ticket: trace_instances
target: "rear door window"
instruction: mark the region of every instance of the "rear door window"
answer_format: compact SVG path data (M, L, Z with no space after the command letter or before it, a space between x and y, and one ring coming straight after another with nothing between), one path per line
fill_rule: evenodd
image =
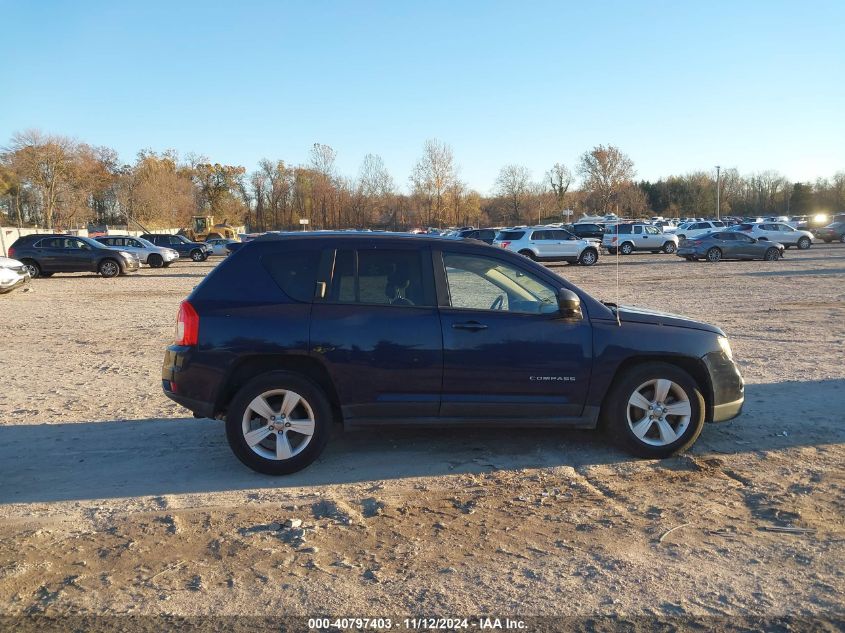
M429 306L434 304L433 299L427 300L424 286L423 263L423 252L416 250L398 250L362 249L356 252L352 250L341 250L337 252L329 297L329 301L340 303L356 303L372 305L409 306Z

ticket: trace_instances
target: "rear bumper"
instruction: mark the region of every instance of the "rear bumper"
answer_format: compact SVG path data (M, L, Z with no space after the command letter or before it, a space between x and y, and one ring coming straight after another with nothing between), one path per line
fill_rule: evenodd
M189 346L170 345L166 350L162 370L162 388L165 395L178 404L188 409L200 417L214 417L214 404L211 398L207 398L202 395L207 392L211 382L201 367L192 366L191 357L195 349Z

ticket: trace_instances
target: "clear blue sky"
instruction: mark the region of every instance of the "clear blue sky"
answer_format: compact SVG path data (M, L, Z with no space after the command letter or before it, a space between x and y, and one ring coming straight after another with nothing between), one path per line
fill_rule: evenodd
M711 168L717 164L746 172L774 169L797 181L830 175L845 168L845 1L537 2L404 1L198 2L0 1L3 86L0 95L0 145L16 131L34 127L115 148L128 163L141 148L172 148L253 169L262 157L304 163L314 141L335 147L341 173L354 176L365 153L380 153L402 189L427 137L451 144L463 179L483 192L489 191L502 164L517 163L530 167L536 179L557 160L573 168L581 152L600 143L613 143L631 156L642 179Z

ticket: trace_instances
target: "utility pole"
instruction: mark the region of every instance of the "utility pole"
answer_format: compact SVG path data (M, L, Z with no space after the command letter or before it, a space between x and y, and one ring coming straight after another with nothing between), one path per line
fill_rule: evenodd
M716 192L716 200L717 204L716 211L716 219L720 221L720 167L718 164L716 167L717 174L716 187L717 191Z

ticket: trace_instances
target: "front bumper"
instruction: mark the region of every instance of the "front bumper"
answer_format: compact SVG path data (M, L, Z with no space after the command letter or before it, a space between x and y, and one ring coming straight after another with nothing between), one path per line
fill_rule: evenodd
M741 413L744 402L744 381L736 364L722 350L705 355L702 359L709 373L713 393L712 422L719 422L726 421L736 417Z
M10 292L15 289L20 287L30 281L30 277L28 273L17 276L19 277L12 282L5 284L0 284L0 294L4 294Z

